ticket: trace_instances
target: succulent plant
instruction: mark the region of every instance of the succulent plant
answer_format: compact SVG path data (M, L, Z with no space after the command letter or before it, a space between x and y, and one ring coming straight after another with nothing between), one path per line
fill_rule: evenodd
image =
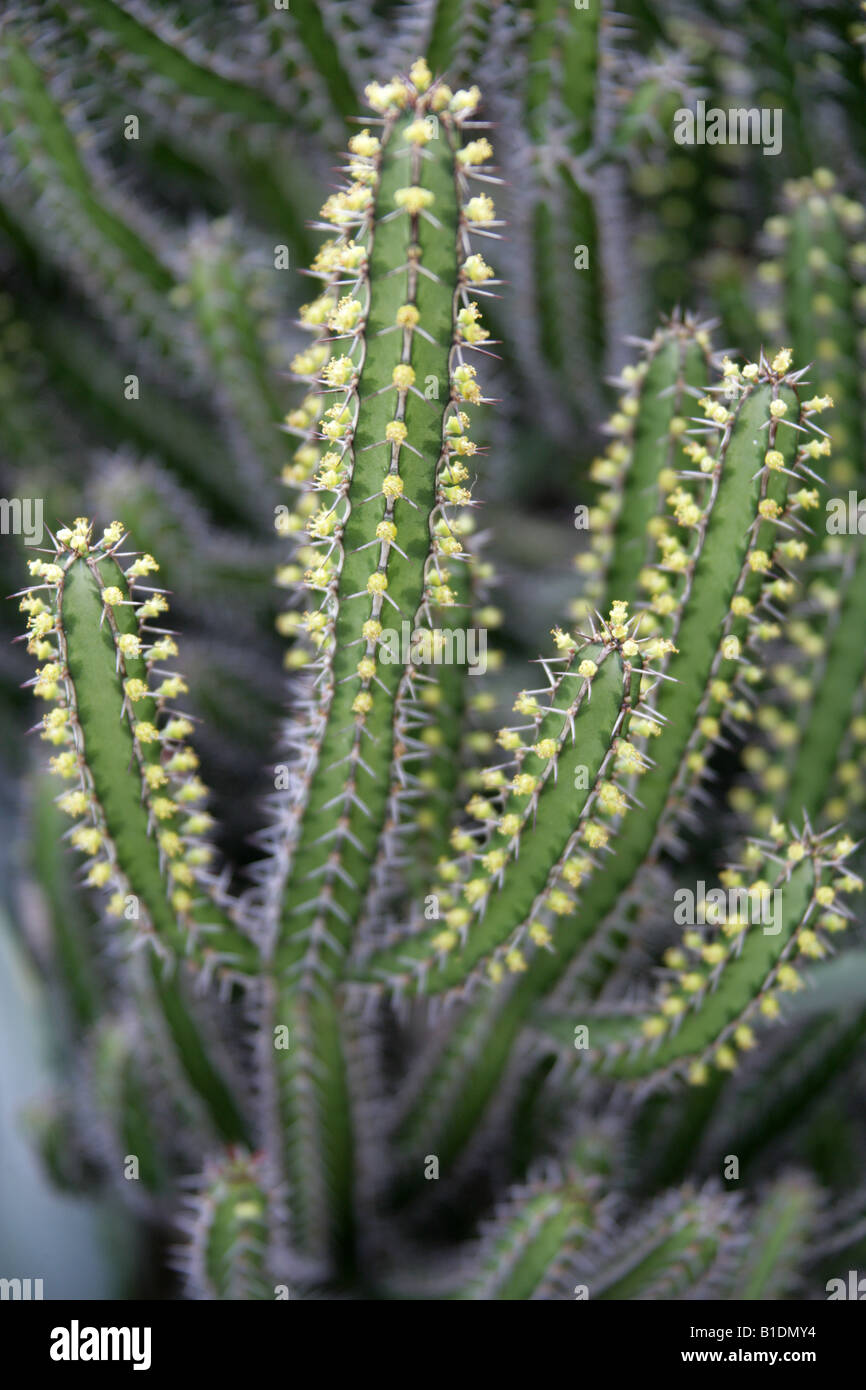
M863 577L857 537L824 526L836 493L862 480L862 209L824 168L785 186L768 226L754 319L774 344L722 351L715 319L671 305L621 353L622 309L595 249L628 208L628 175L656 146L670 106L716 69L675 5L642 62L606 7L441 5L361 23L355 5L294 6L284 33L268 7L227 62L206 34L133 0L83 0L9 16L2 33L1 161L13 176L0 230L12 275L1 363L15 407L0 425L2 449L64 512L17 588L30 678L49 770L30 773L27 818L44 925L37 945L77 1054L68 1094L31 1118L33 1136L58 1184L112 1186L157 1236L187 1298L681 1299L822 1297L828 1250L858 1249L859 1205L850 1201L864 1134L839 1084L863 1062L862 951L828 959L856 927L863 746ZM612 408L576 510L573 593L532 668L506 628L491 651L495 546L475 523L504 425L554 453L613 394ZM106 73L133 84L152 129L138 160L200 190L210 213L185 231L117 182L93 132L118 132ZM310 241L300 210L332 136L364 87L367 108L311 232L320 234L295 322L278 275ZM290 702L270 768L256 779L267 810L250 856L237 810L275 718L273 622L284 643ZM54 478L53 459L74 411L98 421L98 441L72 439L70 476ZM832 1164L821 1146L826 1098L853 1157ZM559 288L572 241L591 248L586 277ZM227 216L216 195L222 172L252 221ZM389 81L366 81L384 44L401 67ZM136 419L121 429L116 388L128 380ZM51 412L33 412L27 382L48 382ZM193 631L188 667L170 609ZM487 97L473 79L488 64L501 77ZM275 562L277 604L262 579Z

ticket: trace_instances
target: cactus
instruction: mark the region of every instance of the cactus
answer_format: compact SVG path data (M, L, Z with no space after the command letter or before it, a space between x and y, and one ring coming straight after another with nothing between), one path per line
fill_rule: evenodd
M221 16L215 32L138 0L46 4L3 20L0 156L13 176L0 208L0 256L12 271L0 329L0 463L38 480L49 500L45 540L13 582L45 756L23 805L32 845L18 907L29 949L55 986L58 1035L69 1041L57 1093L29 1122L44 1164L65 1188L121 1193L164 1257L161 1293L221 1302L330 1297L475 1301L773 1299L813 1296L823 1270L818 1222L832 1212L834 1250L856 1244L863 1198L850 1201L863 1127L844 1090L863 1053L862 952L848 948L861 881L864 573L856 537L827 535L824 504L860 478L864 415L858 365L862 210L822 170L781 190L755 313L765 335L725 351L713 318L667 301L657 318L610 269L632 195L664 154L670 110L702 76L723 79L692 16L634 5L630 29L601 4L585 11L543 0L529 19L511 3L382 8L365 31L355 4L297 5L285 21L267 5ZM483 497L502 498L528 431L552 489L579 463L575 564L529 654L508 622L492 653L487 635L516 604L512 574L492 604L497 543L477 527ZM270 250L287 250L292 271L310 236L298 211L363 89L367 107L311 232L321 240L300 293ZM148 128L125 185L109 177L121 137L109 76L129 84ZM270 770L258 776L268 818L253 834L249 762L264 760L281 638L290 701ZM564 284L571 243L589 245L591 274ZM697 250L680 268L688 283L712 284ZM129 411L117 388L129 365L143 393ZM600 449L589 435L609 390L615 395ZM65 477L54 470L72 419L79 421ZM144 212L142 190L157 169L166 191ZM743 32L772 34L770 5ZM382 48L401 66L383 83ZM655 47L636 62L635 34ZM33 409L33 381L51 409Z

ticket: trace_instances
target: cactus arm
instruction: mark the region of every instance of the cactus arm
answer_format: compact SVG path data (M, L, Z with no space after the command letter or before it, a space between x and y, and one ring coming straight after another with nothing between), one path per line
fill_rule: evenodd
M827 395L815 399L834 404L824 439L814 441L811 488L815 495L810 543L816 562L802 618L791 626L799 687L807 681L810 693L792 709L790 690L778 690L779 721L767 729L771 744L790 733L793 718L799 730L789 775L767 790L776 813L785 821L808 815L814 823L825 804L845 734L852 724L864 678L863 654L849 633L863 631L866 620L866 561L858 537L835 537L825 542L830 494L841 491L842 497L861 479L866 406L859 377L857 350L858 304L862 304L858 266L850 241L862 233L866 211L857 203L833 191L834 179L825 169L787 186L784 216L768 221L767 232L778 255L763 267L775 295L771 318L784 321L801 360L818 359ZM837 577L833 592L827 590L827 561L836 567Z
M862 647L851 639L851 634L866 632L866 553L860 547L847 575L843 571L841 603L826 641L826 651L813 688L814 692L801 733L781 811L781 818L787 821L807 816L814 821L824 806L846 732L855 713L858 694L862 688L866 669Z
M63 646L81 743L97 804L101 807L118 866L149 916L155 940L182 958L191 952L202 964L204 957L182 923L188 914L191 928L200 923L216 955L236 956L239 969L254 969L255 951L227 922L218 908L194 903L182 887L171 888L172 874L165 869L151 826L159 823L164 834L184 832L182 800L162 810L155 796L141 795L148 786L147 769L156 769L158 790L163 777L162 740L155 738L148 744L135 734L135 727L154 728L160 702L147 695L136 701L133 728L124 691L132 680L143 682L149 673L145 656L124 655L118 643L123 636L140 637L139 621L134 614L124 573L114 558L99 559L91 564L73 557L64 573L58 600L58 633ZM101 594L114 587L124 596L116 606L120 611L109 616ZM169 764L183 759L183 752L169 743ZM130 777L127 769L138 764L143 781ZM195 881L193 874L174 875L178 884ZM118 665L124 676L125 688L118 677Z
M0 129L6 149L23 173L10 195L15 216L21 210L31 234L54 255L59 254L108 320L121 325L135 323L134 342L146 353L154 352L150 340L156 345L157 357L171 357L186 366L183 352L177 354L178 343L183 341L176 316L167 306L167 296L174 284L169 252L155 218L148 217L110 190L108 172L92 154L85 157L67 125L46 78L24 46L9 35L5 40L2 70L5 92L0 107Z
M679 650L668 658L664 670L676 681L664 682L655 707L665 721L661 735L651 741L652 768L639 779L640 810L627 810L614 840L615 854L607 858L604 875L590 875L579 896L577 912L559 920L554 952L538 950L501 1001L483 999L470 1007L471 1018L458 1024L461 1036L471 1038L471 1052L461 1060L459 1044L445 1050L413 1096L400 1125L401 1144L422 1133L427 1147L453 1160L481 1118L521 1032L521 1021L564 975L576 951L588 941L619 898L654 844L678 779L691 776L691 743L704 710L716 717L706 702L718 677L728 681L737 667L723 653L738 652L749 626L731 610L731 598L741 589L751 606L760 599L761 572L748 561L753 546L773 548L772 530L757 509L765 491L771 502L784 495L784 473L763 463L769 442L790 468L797 454L796 431L766 428L771 399L779 393L790 419L800 416L792 391L770 371L768 383L750 386L725 422L717 452L722 459L705 513L708 518L695 552L687 596L678 624L670 628ZM724 645L728 637L735 639L735 648Z
M208 1117L217 1135L227 1142L249 1142L249 1126L234 1090L212 1055L188 1001L176 979L167 978L155 955L149 962L152 989L160 1016L165 1025L182 1077L195 1094L206 1101Z
M687 1069L693 1084L705 1084L710 1062L727 1071L736 1065L736 1048L751 1049L755 1041L751 1023L757 1018L778 1016L780 992L799 990L802 982L792 962L803 963L827 953L828 931L837 931L839 914L833 875L840 871L851 842L842 839L834 846L822 840L813 844L795 837L786 850L787 866L774 885L782 898L780 930L767 930L761 924L744 925L731 918L715 943L705 944L694 930L686 934L676 987L670 982L663 987L659 1012L649 1018L633 1014L598 1019L589 1025L592 1052L604 1073L623 1079L661 1078L667 1071ZM553 1028L573 1046L575 1021L558 1017ZM825 907L837 909L823 916Z
M573 357L575 334L562 314L562 281L543 269L556 264L568 278L589 343L601 351L606 331L597 253L598 241L595 205L586 188L578 183L558 142L562 141L569 155L584 155L594 135L597 103L600 4L580 13L553 0L544 0L536 8L527 57L528 68L525 82L526 124L535 150L537 189L532 215L533 265L541 347L546 360L558 374L565 374ZM578 246L590 247L590 268L577 271L572 263Z
M544 1298L548 1289L561 1275L561 1269L574 1259L586 1238L592 1219L585 1192L577 1185L570 1186L564 1182L558 1185L549 1182L531 1185L512 1193L485 1232L475 1258L478 1268L455 1296L461 1300L506 1301L525 1301L535 1297Z
M600 32L605 22L602 4L583 9L560 4L558 0L540 0L534 6L534 18L528 52L528 71L526 83L526 112L533 138L540 142L547 138L556 113L567 122L568 147L576 155L585 152L594 139L597 109Z
M781 216L769 218L765 229L771 255L760 267L759 277L767 283L769 299L759 320L765 331L772 325L786 333L798 362L809 363L835 404L828 428L833 459L825 469L827 481L815 480L820 499L812 548L817 548L827 498L835 489L855 486L861 474L866 410L859 376L858 323L862 319L858 246L866 220L865 208L835 190L835 178L826 170L817 170L811 178L788 183Z
M555 40L555 20L557 8L555 0L537 0L533 7L533 23L530 30L527 71L525 82L525 108L528 123L535 139L542 140L544 133L544 109L552 87L553 71L551 62L552 50Z
M345 1277L351 1275L356 1257L357 1215L354 1208L355 1148L352 1107L347 1078L347 1040L339 1007L333 995L325 991L292 991L282 987L277 996L273 1025L288 1029L289 1046L275 1055L277 1091L277 1118L283 1163L290 1180L288 1210L293 1246L323 1263L336 1260Z
M433 73L437 76L447 72L454 83L469 82L477 70L489 41L492 12L495 7L489 0L436 0L430 22L425 55Z
M344 66L342 57L331 26L328 12L311 0L293 0L292 13L300 41L306 49L317 73L326 89L331 106L343 118L353 117L357 106L357 97L351 79Z
M274 943L275 1021L288 1027L294 1046L275 1052L277 1109L290 1181L290 1210L294 1239L313 1257L352 1259L351 1147L346 1097L345 1052L335 994L385 825L392 782L397 701L404 667L378 647L385 630L413 624L437 603L453 604L446 565L463 562L448 504L467 501L459 458L473 452L461 403L481 400L465 355L479 336L458 266L470 254L473 216L490 222L493 204L469 198L470 161L456 159L462 116L477 103L477 92L453 95L433 85L423 62L411 68L417 89L401 82L367 92L386 117L380 142L363 133L352 142L355 166L369 191L369 207L352 215L356 240L336 243L354 257L350 268L338 268L307 320L314 325L320 309L330 323L321 345L295 360L297 371L320 377L334 409L314 414L308 450L333 439L324 472L343 457L351 472L335 496L333 481L316 485L337 525L322 531L303 599L313 611L310 630L322 639L308 729L298 740L307 751L289 813L290 848L271 893L278 918ZM340 323L341 306L349 298L355 306L349 331ZM430 109L439 117L436 139L422 123ZM365 201L360 181L347 194ZM343 291L350 278L354 300ZM333 216L333 198L322 213Z
M46 900L46 909L53 937L54 968L64 983L64 993L71 1006L71 1013L77 1027L86 1027L96 1021L102 1001L103 987L97 964L96 924L77 894L70 870L70 859L61 840L68 826L55 803L55 789L50 777L41 777L36 781L32 813L32 867Z
M230 228L220 224L199 229L189 239L187 283L180 292L191 295L193 311L208 357L230 438L234 438L245 469L259 486L278 476L285 457L285 442L277 431L286 414L276 379L275 363L270 358L265 335L266 321L255 305L256 283L249 269L243 264L239 240Z
M226 1156L210 1161L202 1175L199 1189L190 1203L192 1210L181 1223L188 1239L178 1252L180 1268L185 1275L188 1295L196 1299L242 1301L274 1299L275 1286L268 1268L271 1246L275 1231L277 1201L260 1158L232 1149Z
M789 1176L777 1180L759 1205L750 1222L750 1234L747 1252L737 1273L730 1296L744 1301L785 1299L796 1286L798 1266L807 1247L817 1218L818 1196L813 1184L799 1176Z
M24 125L40 144L43 154L54 163L60 182L75 196L81 200L91 227L104 236L142 277L155 292L165 294L173 284L171 273L161 259L154 255L148 242L97 196L92 177L59 108L55 103L42 72L23 44L7 38L5 49L9 104L4 104L3 114L7 137L20 151L25 161L29 156ZM21 111L16 111L13 100L20 103Z
M761 593L762 575L748 564L752 547L772 546L774 523L762 521L759 509L766 486L769 500L784 511L775 496L785 497L785 483L761 465L773 388L764 385L746 397L733 423L727 422L723 466L715 482L681 617L675 627L677 650L670 659L654 709L665 730L652 746L653 765L640 776L640 811L625 808L616 836L616 851L603 874L584 875L588 883L578 897L578 911L557 930L557 948L550 958L558 972L576 934L590 931L613 906L653 847L670 798L687 776L696 727L708 710L710 681L725 676L734 663L723 655L728 649L739 653L740 633L745 637L748 623L731 611L731 598L742 590L744 597ZM432 993L453 986L460 978L461 957L474 965L471 928L468 947L454 955L454 969L427 972L421 988ZM386 961L375 958L368 966L371 975L391 973L391 984L405 988L405 979L394 971L398 949ZM487 948L487 921L498 922L491 903L480 925L478 954ZM798 407L793 392L784 389L779 397L785 411ZM512 883L501 896L518 910ZM796 444L793 437L785 442L788 461L793 462ZM515 874L527 873L522 853ZM608 725L611 740L620 730ZM405 951L411 960L413 943ZM733 640L735 649L723 645Z
M58 799L61 809L79 823L69 832L72 843L88 857L87 885L111 890L108 915L135 923L140 942L153 948L157 995L189 1080L206 1086L204 1097L218 1127L235 1137L243 1130L225 1084L209 1061L190 1014L181 1007L174 982L159 973L188 961L204 981L213 971L229 980L257 971L256 947L236 930L217 902L210 900L201 872L212 853L201 837L210 819L194 806L205 792L198 778L188 776L196 758L182 741L191 726L179 716L163 712L184 688L181 678L160 669L176 650L173 641L149 626L168 607L161 595L151 593L137 609L130 590L156 567L152 557L140 557L124 572L116 555L124 530L116 523L95 546L86 518L59 533L54 563L31 561L31 574L44 585L27 593L22 603L29 616L29 649L43 662L33 683L34 693L54 706L43 718L43 736L58 749L51 768L73 786ZM150 687L151 667L161 681Z
M110 1169L117 1186L127 1155L138 1160L138 1179L149 1193L162 1194L169 1188L169 1170L163 1142L154 1123L146 1084L143 1079L140 1058L131 1042L128 1029L121 1021L103 1018L88 1047L89 1088L96 1121L88 1120L88 1134L95 1126L98 1136L95 1148L102 1148L101 1159Z
M657 329L650 340L642 343L637 361L624 367L616 384L622 393L605 429L611 437L603 455L593 460L589 478L600 488L589 516L589 545L575 557L575 566L585 580L580 596L571 604L571 616L584 622L596 608L620 599L632 603L641 593L639 582L643 566L652 562L655 548L654 529L661 525L666 512L664 501L677 472L688 461L684 448L695 444L683 434L694 406L691 397L713 377L713 361L708 326L677 312Z
M127 63L131 57L145 63L152 72L184 94L219 111L254 123L279 124L286 120L287 113L280 103L268 95L260 72L253 77L243 66L230 63L221 54L219 64L201 55L201 44L197 49L198 57L193 57L191 47L185 43L182 31L161 21L161 16L146 5L127 6L114 0L77 0L73 6L63 6L65 22L80 25L91 38L95 30Z
M695 1197L686 1188L658 1199L639 1221L596 1250L588 1250L585 1268L577 1267L575 1278L587 1286L590 1300L674 1299L700 1296L701 1284L729 1260L737 1245L739 1227L731 1199L723 1194L702 1193Z
M614 756L614 744L627 720L633 683L632 664L622 661L616 648L587 643L574 651L559 679L553 676L549 709L539 707L510 790L505 796L499 815L481 805L477 812L493 819L493 831L483 847L494 862L470 863L463 878L485 890L474 917L464 904L446 915L445 938L441 924L376 955L366 968L371 977L393 981L398 989L406 987L405 976L413 973L425 991L434 992L465 983L481 963L487 966L521 946L521 926L543 910L557 891L565 861L584 836L599 784ZM589 680L580 673L584 661L595 671ZM470 906L478 901L473 887L465 897ZM442 896L450 897L447 879L441 887ZM458 942L457 927L465 932L465 941Z
M665 839L706 764L707 751L728 713L732 684L738 677L737 659L751 636L752 615L759 611L768 586L763 562L755 569L749 556L778 556L781 567L786 565L785 554L777 549L776 522L764 520L763 506L778 508L776 519L797 513L795 505L786 501L787 483L781 472L761 464L767 452L783 459L783 468L794 469L798 451L796 431L766 428L774 388L765 386L746 396L727 423L720 453L725 461L706 511L707 524L697 548L684 602L670 628L678 649L663 668L670 679L663 684L654 707L665 728L651 744L654 765L640 783L641 814L626 815L618 836L617 853L604 876L590 880L576 927L589 935L628 887L644 859L653 855ZM783 386L777 399L790 415L801 415L793 394ZM765 450L765 443L775 443L775 451ZM745 603L745 616L738 610L739 603ZM733 530L740 539L731 545Z
M159 456L182 483L194 490L204 506L220 521L231 520L248 531L260 522L260 511L240 489L225 446L208 418L193 421L161 383L157 392L155 379L141 375L141 395L148 402L146 411L131 411L118 392L118 377L111 359L112 347L89 326L65 313L37 304L30 320L46 360L46 369L64 404L81 410L97 439L109 447L123 442Z
M647 512L658 514L662 509L664 472L676 467L679 457L677 446L688 418L694 409L694 399L708 383L711 369L705 338L705 330L687 320L681 324L676 320L656 334L640 366L643 374L637 387L637 413L632 417L631 452L611 538L612 556L606 579L609 600L624 599L631 602L637 597L639 572L650 559L647 532Z
M323 123L322 101L306 71L286 61L287 81L277 79L278 59L263 62L260 47L247 52L241 30L221 35L213 23L213 15L202 15L197 26L185 15L177 21L140 3L132 15L128 7L109 0L83 0L75 5L53 4L51 22L44 26L44 41L56 69L91 67L102 100L94 116L114 133L119 119L112 85L116 85L163 143L162 155L189 168L192 161L213 183L211 200L222 204L227 174L249 207L259 212L304 259L308 245L303 218L310 172L302 140L297 140L291 124L319 130ZM92 61L92 43L99 42L98 60ZM270 6L264 18L280 22Z
M343 556L335 619L332 693L327 727L308 795L300 839L294 856L292 885L283 903L282 940L276 959L283 968L316 915L317 907L304 908L317 874L332 860L332 846L320 838L331 825L334 800L344 802L347 828L364 849L355 851L347 834L344 841L345 877L327 873L338 909L331 920L338 939L345 933L338 918L352 919L369 873L369 856L381 831L391 750L393 702L402 667L394 662L379 662L376 682L359 682L355 671L364 651L361 629L365 621L379 621L383 628L413 620L423 599L430 519L436 500L436 471L442 447L442 413L409 391L401 404L390 378L400 362L403 333L387 333L412 286L410 273L388 275L392 267L406 267L411 236L416 236L425 273L415 283L420 323L435 341L413 334L412 369L419 384L432 377L442 385L450 379L447 345L451 338L457 212L447 129L442 139L430 142L431 158L417 165L445 233L418 217L417 232L406 217L390 218L377 226L370 262L371 292L367 329L368 345L358 386L360 408L353 439L354 464L349 498L350 510L341 539ZM398 451L402 495L414 505L397 505L399 550L387 547L387 600L370 601L381 561L376 529L390 510L382 493L383 472L397 450L381 443L396 408L404 411L409 449ZM379 218L388 216L397 191L411 182L410 158L402 137L409 122L404 117L388 131L377 204Z

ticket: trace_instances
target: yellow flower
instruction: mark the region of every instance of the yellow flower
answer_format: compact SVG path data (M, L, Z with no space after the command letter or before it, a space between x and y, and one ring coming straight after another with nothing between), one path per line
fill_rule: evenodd
M515 794L520 796L531 795L536 789L538 785L538 779L526 773L519 773L513 779L512 786Z
M464 214L469 221L475 223L484 223L492 221L495 215L495 207L492 199L486 195L478 195L469 200L463 210Z
M398 188L394 194L394 202L397 207L405 209L412 215L416 215L433 204L435 200L433 192L428 189L418 186Z
M407 391L414 385L415 379L415 373L413 368L408 364L399 364L393 368L392 377L392 384L397 387L399 391Z

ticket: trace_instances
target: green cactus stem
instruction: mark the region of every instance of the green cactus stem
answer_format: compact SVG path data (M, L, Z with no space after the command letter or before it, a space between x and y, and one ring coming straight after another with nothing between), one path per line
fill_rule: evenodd
M276 917L273 968L277 983L275 1019L290 1031L292 1047L276 1052L278 1107L290 1180L289 1203L295 1241L310 1253L328 1251L350 1218L351 1150L340 1025L334 997L388 813L399 721L418 698L402 659L389 650L386 634L404 623L429 626L431 606L452 607L451 567L466 563L456 516L470 500L464 459L475 453L465 406L482 400L474 366L466 359L488 339L470 290L491 274L469 237L496 228L494 205L487 193L473 195L470 181L493 153L484 137L461 143L461 128L479 102L478 90L450 93L419 60L410 79L367 87L368 100L380 114L381 136L364 129L350 141L349 184L322 208L323 226L342 235L325 243L312 268L324 289L301 315L310 328L324 332L316 346L298 355L293 368L324 394L325 410L312 397L305 404L309 428L289 481L303 486L300 501L280 527L286 535L307 530L283 583L308 566L297 600L308 606L301 622L313 648L308 667L313 676L302 722L292 736L295 758L285 831L289 847L268 890Z
M190 1201L192 1212L182 1223L189 1240L179 1251L179 1265L185 1276L188 1296L199 1299L238 1301L275 1299L276 1285L269 1271L268 1264L278 1225L278 1201L261 1157L233 1149L226 1156L210 1161L202 1175L198 1191Z

